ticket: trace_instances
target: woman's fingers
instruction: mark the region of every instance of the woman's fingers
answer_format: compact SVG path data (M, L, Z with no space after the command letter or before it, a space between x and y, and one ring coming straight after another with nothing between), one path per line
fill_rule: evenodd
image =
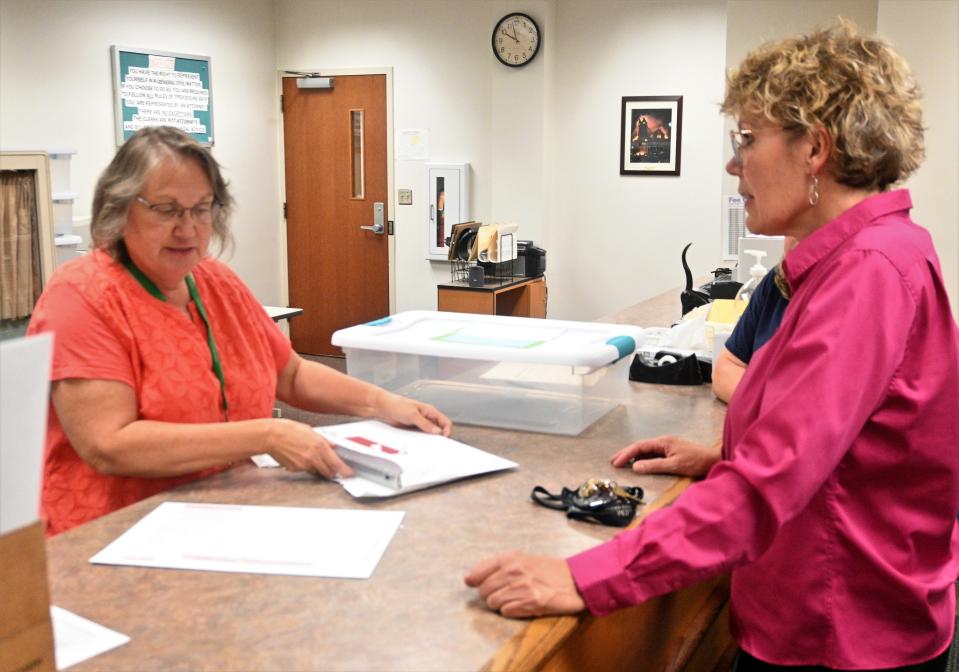
M655 438L639 440L632 443L614 454L611 459L613 466L618 467L625 467L629 461L648 455L665 455L668 442L671 438L667 436L660 436Z

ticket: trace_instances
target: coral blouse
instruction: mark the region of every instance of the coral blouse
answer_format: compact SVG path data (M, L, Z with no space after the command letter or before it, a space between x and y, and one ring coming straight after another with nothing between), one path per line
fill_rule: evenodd
M100 249L59 267L35 306L28 333L53 332L55 336L51 381L73 378L110 380L125 383L136 391L139 419L183 423L225 422L219 379L214 374L205 325L192 301L188 307L192 319L177 308L150 295L125 268ZM211 324L223 368L230 421L271 417L278 374L287 363L292 351L289 340L275 325L246 286L225 264L207 258L194 269L193 276ZM41 509L50 536L177 485L225 469L227 465L174 477L148 478L103 475L93 470L73 449L51 403L46 441Z

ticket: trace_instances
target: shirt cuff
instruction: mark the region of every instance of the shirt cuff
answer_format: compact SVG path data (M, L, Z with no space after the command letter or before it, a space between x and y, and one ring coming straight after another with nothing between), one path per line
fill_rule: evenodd
M631 580L619 560L618 539L615 539L565 559L580 594L592 615L602 616L622 608L637 604L631 589Z

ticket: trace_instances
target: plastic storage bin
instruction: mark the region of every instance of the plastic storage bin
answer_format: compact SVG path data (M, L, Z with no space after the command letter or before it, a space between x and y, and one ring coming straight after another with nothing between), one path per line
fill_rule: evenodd
M621 403L628 388L629 357L634 351L643 329L633 326L429 311L411 311L334 332L331 342L345 350L349 374L407 396L433 404L457 422L537 432L577 435Z

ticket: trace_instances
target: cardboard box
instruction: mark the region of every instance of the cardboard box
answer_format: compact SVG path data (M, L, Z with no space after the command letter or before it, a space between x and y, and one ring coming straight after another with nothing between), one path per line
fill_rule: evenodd
M0 536L0 672L43 672L56 671L47 574L43 525L39 521Z

